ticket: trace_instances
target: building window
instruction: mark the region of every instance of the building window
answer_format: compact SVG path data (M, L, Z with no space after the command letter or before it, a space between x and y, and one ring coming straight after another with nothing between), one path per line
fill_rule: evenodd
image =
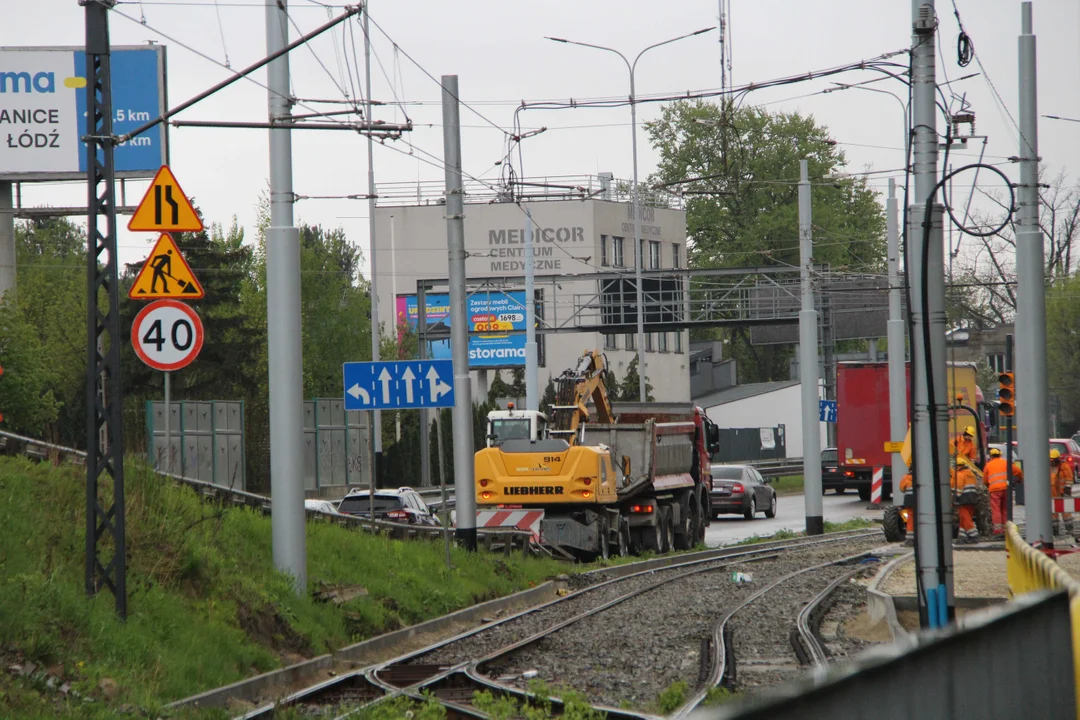
M683 334L681 331L674 334L675 342L675 352L680 354L683 353Z
M668 333L662 332L657 334L658 340L658 350L661 352L668 352L669 348L668 343Z
M672 267L676 269L681 268L681 246L677 243L672 243Z
M606 235L600 235L600 250L601 266L609 266L608 253L608 244Z
M645 349L648 353L654 351L654 333L645 333Z
M624 238L620 237L613 237L612 240L613 244L612 251L612 264L617 267L624 267Z
M661 246L659 241L650 241L649 246L649 269L660 269L661 261Z
M1005 371L1005 358L1004 354L991 354L987 356L987 362L990 368L995 372L1001 373Z
M605 349L614 350L618 349L617 336L616 334L604 334L604 345Z
M625 345L627 350L636 350L636 335L633 333L625 333Z

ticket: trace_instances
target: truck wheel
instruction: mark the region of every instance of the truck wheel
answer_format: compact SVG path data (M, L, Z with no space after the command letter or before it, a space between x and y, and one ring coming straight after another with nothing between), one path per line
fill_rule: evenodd
M618 557L627 557L630 553L630 533L629 524L625 518L620 518L620 523L618 533Z
M600 541L600 548L599 557L604 560L610 559L610 541L609 520L605 517L601 517L598 522L598 534Z
M979 483L978 488L977 502L974 515L976 525L979 535L989 537L992 533L992 515L990 504L989 492L986 485Z
M692 546L704 541L705 529L703 516L701 510L701 506L697 493L692 493L690 499L690 524L691 530L690 537Z
M903 542L906 538L906 525L900 513L900 507L893 505L889 505L884 509L883 518L883 531L888 542Z
M754 520L757 511L756 498L754 495L751 495L750 500L750 504L748 510L744 512L744 518L747 520Z
M642 546L644 550L661 553L664 542L664 515L661 509L657 507L656 516L656 524L652 526L648 526L641 528Z
M673 522L674 548L678 550L689 550L693 545L693 537L690 516L690 498L693 493L684 493L678 502L678 509L680 517L679 522ZM672 506L671 511L674 516L675 509Z
M844 486L840 486L836 488L835 492L837 495L841 495L845 494L846 489Z
M661 524L662 532L661 541L662 543L660 552L664 554L671 552L674 544L674 526L672 508L668 505L664 505L661 510Z
M868 484L864 485L859 485L857 489L858 493L858 496L861 501L870 501L871 497L871 486Z

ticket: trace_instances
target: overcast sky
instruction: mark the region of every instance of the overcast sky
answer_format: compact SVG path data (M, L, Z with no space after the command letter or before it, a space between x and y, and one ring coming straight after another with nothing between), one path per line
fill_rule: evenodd
M717 23L717 0L545 0L372 0L373 73L374 98L407 103L376 108L375 119L402 122L407 114L416 127L405 140L375 147L376 182L443 182L439 75L458 74L462 99L474 109L462 108L464 170L475 177L495 178L515 109L522 100L628 96L628 74L620 59L609 53L550 42L545 35L616 47L631 57L646 46ZM855 62L910 46L910 3L899 0L732 0L733 81L736 86ZM113 44L163 43L168 49L168 94L173 106L228 76L231 72L191 50L238 69L265 56L265 9L257 0L150 0L120 2L110 19ZM268 179L267 130L173 128L171 132L172 170L209 220L229 224L235 215L253 240L256 202ZM861 72L751 93L744 101L777 110L808 112L828 128L848 157L848 171L895 171L903 167L903 111L895 98L858 89L814 95L832 83L868 81L874 73ZM965 94L977 116L976 132L989 136L986 160L998 163L1017 153L1017 80L1017 45L1021 4L1015 0L956 0L956 7L987 73L949 86L958 94ZM624 179L632 175L629 108L529 111L521 115L525 129L546 126L548 131L524 142L524 170L534 176L592 175L607 170ZM1040 0L1033 5L1039 64L1039 113L1080 118L1080 4L1073 0ZM300 196L366 194L367 161L365 139L348 131L293 132L294 189ZM717 30L648 52L638 64L638 95L713 89L721 84ZM331 32L292 53L293 92L301 98L342 99L341 84L352 94L348 70L363 72L362 33L357 19L352 31ZM81 45L84 40L83 10L75 0L6 1L0 46ZM259 84L241 81L181 114L180 119L266 121L267 93ZM295 204L296 220L342 228L368 254L367 203L361 200L305 200ZM1063 168L1080 176L1080 124L1040 118L1040 152L1053 175ZM979 71L977 63L961 69L956 62L957 23L951 1L939 0L939 81ZM82 184L24 186L26 204L74 204L86 199ZM290 0L293 39L339 12L308 0ZM659 106L646 104L639 111L640 176L653 171L656 159L640 123L659 115ZM121 261L141 260L154 237L124 231L121 236ZM902 177L898 171L871 174L872 185L884 193L888 177ZM906 96L902 84L889 80L872 86ZM127 201L136 203L147 183L132 182ZM955 155L955 164L977 160L978 147ZM1017 166L1006 163L1004 171L1016 180ZM252 77L265 84L264 69ZM991 82L1005 103L995 100ZM353 67L353 38L358 61Z

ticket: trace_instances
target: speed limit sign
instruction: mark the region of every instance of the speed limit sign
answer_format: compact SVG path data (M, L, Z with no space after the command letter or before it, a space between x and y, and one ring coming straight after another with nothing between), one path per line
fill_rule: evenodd
M204 339L204 330L201 320L192 308L181 302L169 299L162 299L149 304L140 311L133 322L131 339L135 352L144 363L157 370L170 371L181 369L191 363L200 352Z

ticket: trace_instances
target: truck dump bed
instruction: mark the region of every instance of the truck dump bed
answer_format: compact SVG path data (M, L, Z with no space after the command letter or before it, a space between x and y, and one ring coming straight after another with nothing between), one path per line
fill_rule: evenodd
M629 480L621 479L618 488L620 497L629 497L646 489L661 488L667 489L694 485L691 476L694 460L694 443L696 428L692 421L674 422L659 422L651 419L642 423L626 424L622 422L613 425L589 424L584 427L584 445L602 444L612 448L620 463L623 456L630 457L631 471Z

